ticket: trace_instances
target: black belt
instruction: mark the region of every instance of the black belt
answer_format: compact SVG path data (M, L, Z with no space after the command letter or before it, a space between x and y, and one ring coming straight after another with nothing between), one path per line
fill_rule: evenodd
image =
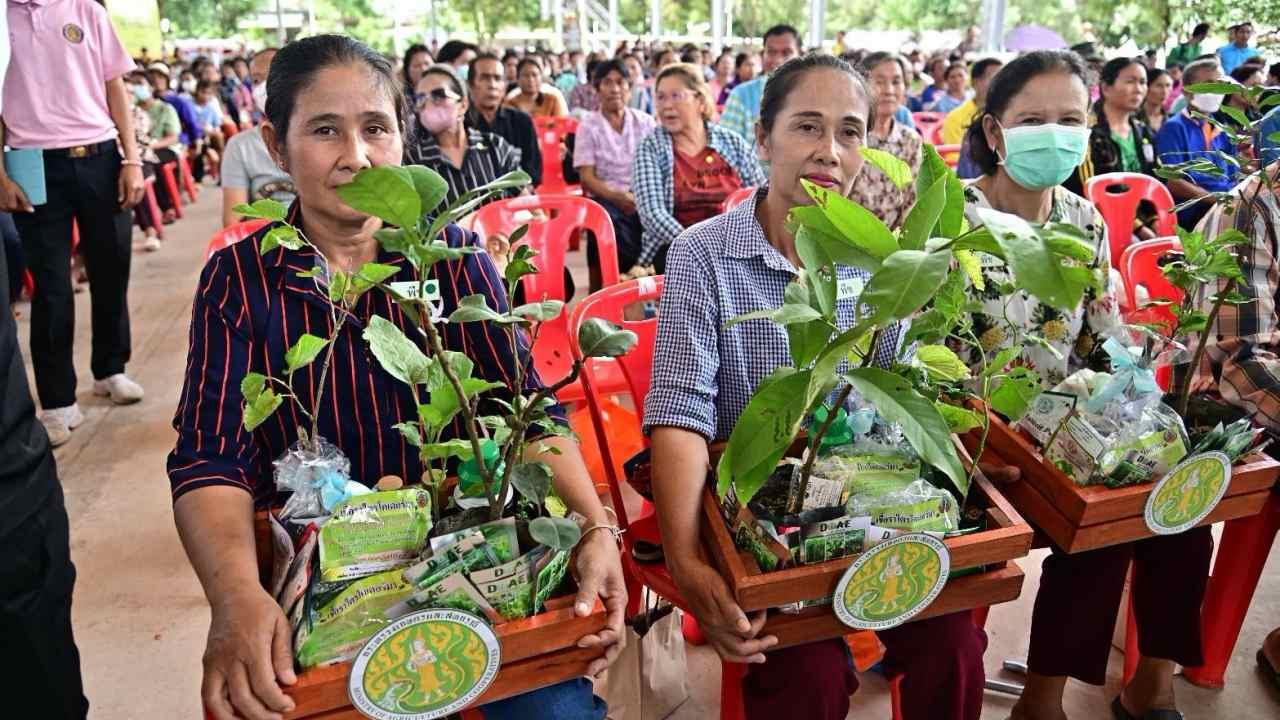
M82 158L104 154L117 151L117 141L113 139L94 144L54 149L45 149L42 153L46 156L72 158Z

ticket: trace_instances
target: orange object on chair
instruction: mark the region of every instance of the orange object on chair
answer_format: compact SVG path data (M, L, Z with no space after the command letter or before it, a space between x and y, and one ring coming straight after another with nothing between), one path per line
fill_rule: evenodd
M230 225L214 234L209 243L206 250L206 262L217 252L238 242L248 237L270 222L260 218L255 218Z
M541 116L532 118L538 135L539 148L542 156L542 182L535 190L540 194L559 194L582 195L581 185L569 185L564 175L561 153L565 136L576 133L578 120L572 117L549 117Z
M564 280L565 257L571 238L580 230L590 230L595 236L603 284L607 287L618 282L617 249L612 223L606 211L598 204L588 198L566 195L532 195L496 201L482 207L476 212L472 227L483 237L496 233L509 235L526 222L518 216L540 211L542 219L529 219L527 232L518 244L526 244L538 253L534 260L541 272L525 276L522 282L526 302L535 302L547 299L567 301ZM572 366L567 310L556 318L541 325L533 351L535 367L544 383L551 384L568 375ZM580 379L561 389L557 396L562 402L580 401L584 396ZM618 379L602 384L606 390L621 387Z
M722 213L727 212L750 198L757 188L751 187L744 187L734 191L728 195L722 203L720 209Z
M1140 203L1145 200L1151 203L1157 212L1156 233L1162 236L1171 236L1176 234L1177 218L1173 211L1174 201L1168 189L1158 179L1142 174L1121 172L1098 175L1089 179L1084 186L1085 196L1095 205L1105 222L1113 267L1119 268L1120 258L1124 250L1132 241L1135 221Z

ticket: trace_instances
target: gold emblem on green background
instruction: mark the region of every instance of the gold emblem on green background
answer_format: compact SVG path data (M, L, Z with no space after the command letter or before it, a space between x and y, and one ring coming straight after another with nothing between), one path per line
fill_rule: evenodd
M1218 505L1228 488L1231 476L1231 465L1229 457L1219 451L1195 455L1178 464L1158 482L1149 495L1143 516L1149 529L1156 534L1174 534L1183 532L1197 525Z
M854 628L879 630L894 627L905 622L923 610L934 600L945 584L949 575L950 563L949 552L942 541L924 533L910 533L878 545L862 554L845 573L837 586L833 604L836 614L842 622Z
M491 627L479 616L455 610L424 610L404 617L381 631L368 642L354 661L349 682L350 697L357 710L376 720L431 720L449 715L469 705L492 683L500 666L500 645Z

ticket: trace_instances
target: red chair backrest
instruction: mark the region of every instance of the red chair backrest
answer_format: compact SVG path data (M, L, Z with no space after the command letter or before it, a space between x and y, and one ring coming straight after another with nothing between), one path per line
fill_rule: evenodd
M602 281L605 286L617 284L618 278L616 239L609 215L600 205L587 198L567 195L530 195L492 202L480 208L475 214L471 227L484 238L495 233L509 235L525 222L517 217L517 213L543 212L543 220L528 220L529 229L520 242L533 248L539 255L533 260L541 272L523 278L525 297L530 302L546 299L566 300L563 271L571 236L579 230L589 230L593 232L599 253Z
M601 411L602 401L599 391L599 362L618 362L627 381L638 418L643 419L644 400L649 390L658 318L647 318L643 320L627 320L624 314L627 307L637 303L659 300L663 289L663 275L638 278L605 288L587 297L574 308L569 325L570 342L575 357L582 358L582 353L577 341L579 328L587 318L601 317L636 333L639 342L627 354L611 360L586 359L581 377L603 458L604 471L608 479L615 506L620 509L626 507L620 489L621 478L617 477L615 460L612 456L604 417ZM626 513L619 510L619 523L625 527L627 523Z
M539 116L533 118L542 157L542 183L539 187L540 191L547 193L559 192L569 187L564 176L561 154L562 143L567 135L576 133L579 121L573 117L553 117Z
M215 233L208 244L206 252L206 261L215 253L246 238L267 224L267 220L258 218L247 220L233 224Z
M727 196L721 205L721 212L727 212L751 197L756 188L752 187L746 187L734 191Z
M1169 329L1173 327L1175 320L1173 313L1168 307L1139 307L1136 290L1140 286L1146 289L1147 300L1169 300L1180 303L1184 297L1182 291L1170 283L1163 273L1158 263L1159 259L1168 252L1181 250L1180 242L1175 236L1134 243L1125 248L1122 254L1119 268L1126 295L1135 308L1126 319L1132 322L1144 322L1165 323Z
M958 165L960 151L962 146L959 144L944 145L935 143L935 149L943 159L949 167L954 168Z
M1141 201L1146 200L1153 204L1157 212L1156 233L1162 236L1170 236L1176 233L1177 218L1173 211L1174 201L1168 189L1156 178L1136 173L1108 173L1089 178L1084 187L1086 197L1095 205L1105 222L1113 267L1120 267L1120 258L1124 250L1130 243L1133 236L1133 226Z
M928 111L912 113L912 120L917 130L923 137L927 138L932 131L934 127L940 127L944 119L945 115L942 113Z
M221 126L221 130L224 136L224 140L229 139L237 133L238 129L235 123L225 119Z

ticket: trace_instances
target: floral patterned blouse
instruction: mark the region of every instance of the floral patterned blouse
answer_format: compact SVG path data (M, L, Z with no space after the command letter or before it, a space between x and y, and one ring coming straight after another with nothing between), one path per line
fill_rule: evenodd
M1095 241L1097 266L1109 269L1105 291L1100 294L1092 287L1086 290L1081 306L1068 314L1042 303L1023 292L1010 296L1001 293L998 288L1010 280L1003 261L980 252L985 287L980 293L983 308L972 315L974 333L988 356L1007 346L1011 337L1030 334L1038 336L1057 351L1058 355L1037 344L1028 343L1022 354L1023 364L1039 373L1048 389L1054 387L1071 372L1084 367L1099 370L1108 370L1108 357L1101 347L1110 332L1122 323L1118 306L1118 277L1111 264L1103 219L1088 201L1064 188L1056 186L1049 221L1068 223L1084 229ZM975 209L992 207L977 184L967 183L965 189L966 200L965 217L972 228L982 225Z
M914 181L901 188L896 187L881 170L868 162L864 166L860 176L854 184L851 199L869 210L882 220L891 229L896 229L905 219L916 198ZM907 163L913 178L917 175L922 161L922 138L915 130L893 120L888 136L882 139L873 131L867 133L867 147L885 151Z

